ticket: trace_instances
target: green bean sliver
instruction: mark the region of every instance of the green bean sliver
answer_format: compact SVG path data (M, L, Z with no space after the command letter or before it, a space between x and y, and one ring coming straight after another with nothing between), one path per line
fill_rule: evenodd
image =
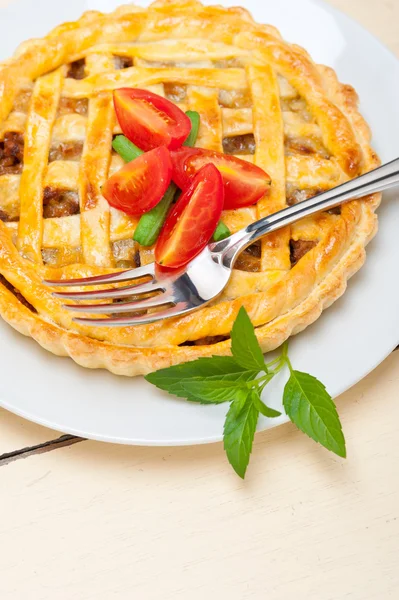
M200 116L198 112L194 111L186 111L186 114L189 118L191 122L191 131L183 145L186 146L194 146L196 142L198 135L200 123Z
M171 183L163 197L157 205L147 213L142 216L134 233L133 240L137 242L142 246L151 246L155 244L167 215L174 199L177 188L175 184Z
M227 226L221 221L220 220L213 235L213 241L217 242L222 240L226 238L231 235L231 232Z
M113 148L122 158L125 162L129 162L133 160L143 154L144 152L133 143L127 138L123 135L117 135L114 140L112 144Z

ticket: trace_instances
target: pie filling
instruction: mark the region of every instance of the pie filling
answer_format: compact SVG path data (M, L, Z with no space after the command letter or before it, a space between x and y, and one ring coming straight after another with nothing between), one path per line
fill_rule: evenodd
M62 116L66 114L77 113L83 116L87 116L88 112L88 99L86 98L77 99L65 97L61 97L58 108L58 116Z
M237 90L223 90L223 89L219 91L219 99L218 99L220 107L237 109L244 108L252 108L252 97L249 89Z
M317 242L315 241L304 240L298 239L300 240L296 240L290 239L290 259L292 267L296 265L301 258L314 247L316 246Z
M176 82L172 82L168 83L164 83L164 87L165 97L173 102L177 103L182 102L186 99L187 91L187 86L180 84Z
M112 243L111 247L116 266L121 269L126 268L136 268L140 266L140 254L137 248L137 243L132 239L125 239L123 240L119 240Z
M259 241L253 244L244 250L238 257L235 263L234 268L242 271L253 272L259 272L260 270L261 246L261 242Z
M60 142L52 146L49 153L49 162L59 161L66 160L78 160L82 154L83 148L83 142L79 141L72 141L68 142Z
M23 161L24 139L22 134L14 132L5 132L4 139L0 144L0 175L19 174L22 172Z
M113 56L115 69L120 70L132 67L133 65L133 61L132 57L127 56L123 56L115 55Z
M244 134L246 135L241 135L229 137L223 139L223 150L225 154L234 155L234 154L243 155L255 155L256 146L255 139L253 134Z
M309 123L313 123L314 119L311 113L306 100L297 95L293 98L281 98L281 108L283 112L292 112L297 114L304 122Z
M320 140L310 138L285 136L285 153L287 156L304 155L309 155L316 154L326 159L330 159L330 153L326 149Z
M65 217L77 214L80 212L79 197L77 192L65 190L56 189L49 187L45 187L43 194L43 218L56 218Z
M67 73L67 78L71 78L77 80L81 80L85 78L86 77L85 68L85 59L82 59L75 61L70 64Z
M326 189L316 188L304 189L300 190L295 186L288 182L287 181L286 188L286 201L289 206L299 203L303 201L311 198L326 191ZM333 208L326 211L328 214L339 215L341 214L341 205Z
M19 217L10 217L10 216L7 212L0 208L0 221L7 222L17 222L19 219Z
M42 258L44 264L53 267L58 267L61 265L65 266L68 265L81 262L82 259L81 254L81 247L70 247L66 246L62 248L43 248L41 252Z
M217 344L217 343L230 339L230 336L227 336L220 335L216 336L210 336L204 337L194 341L187 341L179 345L182 346L201 346Z

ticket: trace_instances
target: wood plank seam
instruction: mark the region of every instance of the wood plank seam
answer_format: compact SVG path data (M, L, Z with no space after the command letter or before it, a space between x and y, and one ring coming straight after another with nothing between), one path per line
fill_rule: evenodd
M26 458L33 455L43 454L63 447L72 445L86 440L77 436L69 435L63 435L58 438L29 447L27 447L0 455L0 467L8 464L17 460Z

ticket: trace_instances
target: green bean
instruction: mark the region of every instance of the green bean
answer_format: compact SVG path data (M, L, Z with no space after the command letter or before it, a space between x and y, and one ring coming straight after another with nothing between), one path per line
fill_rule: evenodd
M196 142L198 135L200 123L200 116L198 112L194 111L187 111L186 114L189 118L191 122L192 127L190 133L187 138L183 145L186 146L194 146Z
M155 244L174 198L177 189L176 185L172 182L161 200L153 209L141 216L133 237L134 240L143 246L151 246Z
M125 162L129 162L133 160L143 154L144 152L123 135L119 135L115 137L112 145L115 151L122 157Z
M231 235L231 233L228 227L221 221L220 220L213 235L213 241L217 242L222 240Z

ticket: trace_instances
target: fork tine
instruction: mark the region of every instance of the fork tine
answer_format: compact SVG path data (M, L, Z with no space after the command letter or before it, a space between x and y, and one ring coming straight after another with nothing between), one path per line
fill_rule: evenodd
M74 322L79 324L103 327L133 326L134 325L147 324L168 318L181 315L182 311L186 312L187 307L186 303L182 302L171 308L135 317L116 317L112 318L96 319L80 317L73 318Z
M121 298L139 294L149 293L165 289L162 284L154 280L142 284L125 286L121 288L115 288L83 292L52 292L52 295L57 298L75 300L89 300L109 298Z
M165 293L138 301L127 302L112 304L102 304L86 305L82 304L76 305L64 305L65 309L78 312L96 314L101 314L124 313L136 310L144 310L161 306L173 302L173 298L166 293Z
M119 282L129 281L146 276L154 276L154 263L149 263L151 264L140 267L119 272L85 278L74 279L70 280L44 280L42 284L49 286L57 287L82 286L96 285Z

